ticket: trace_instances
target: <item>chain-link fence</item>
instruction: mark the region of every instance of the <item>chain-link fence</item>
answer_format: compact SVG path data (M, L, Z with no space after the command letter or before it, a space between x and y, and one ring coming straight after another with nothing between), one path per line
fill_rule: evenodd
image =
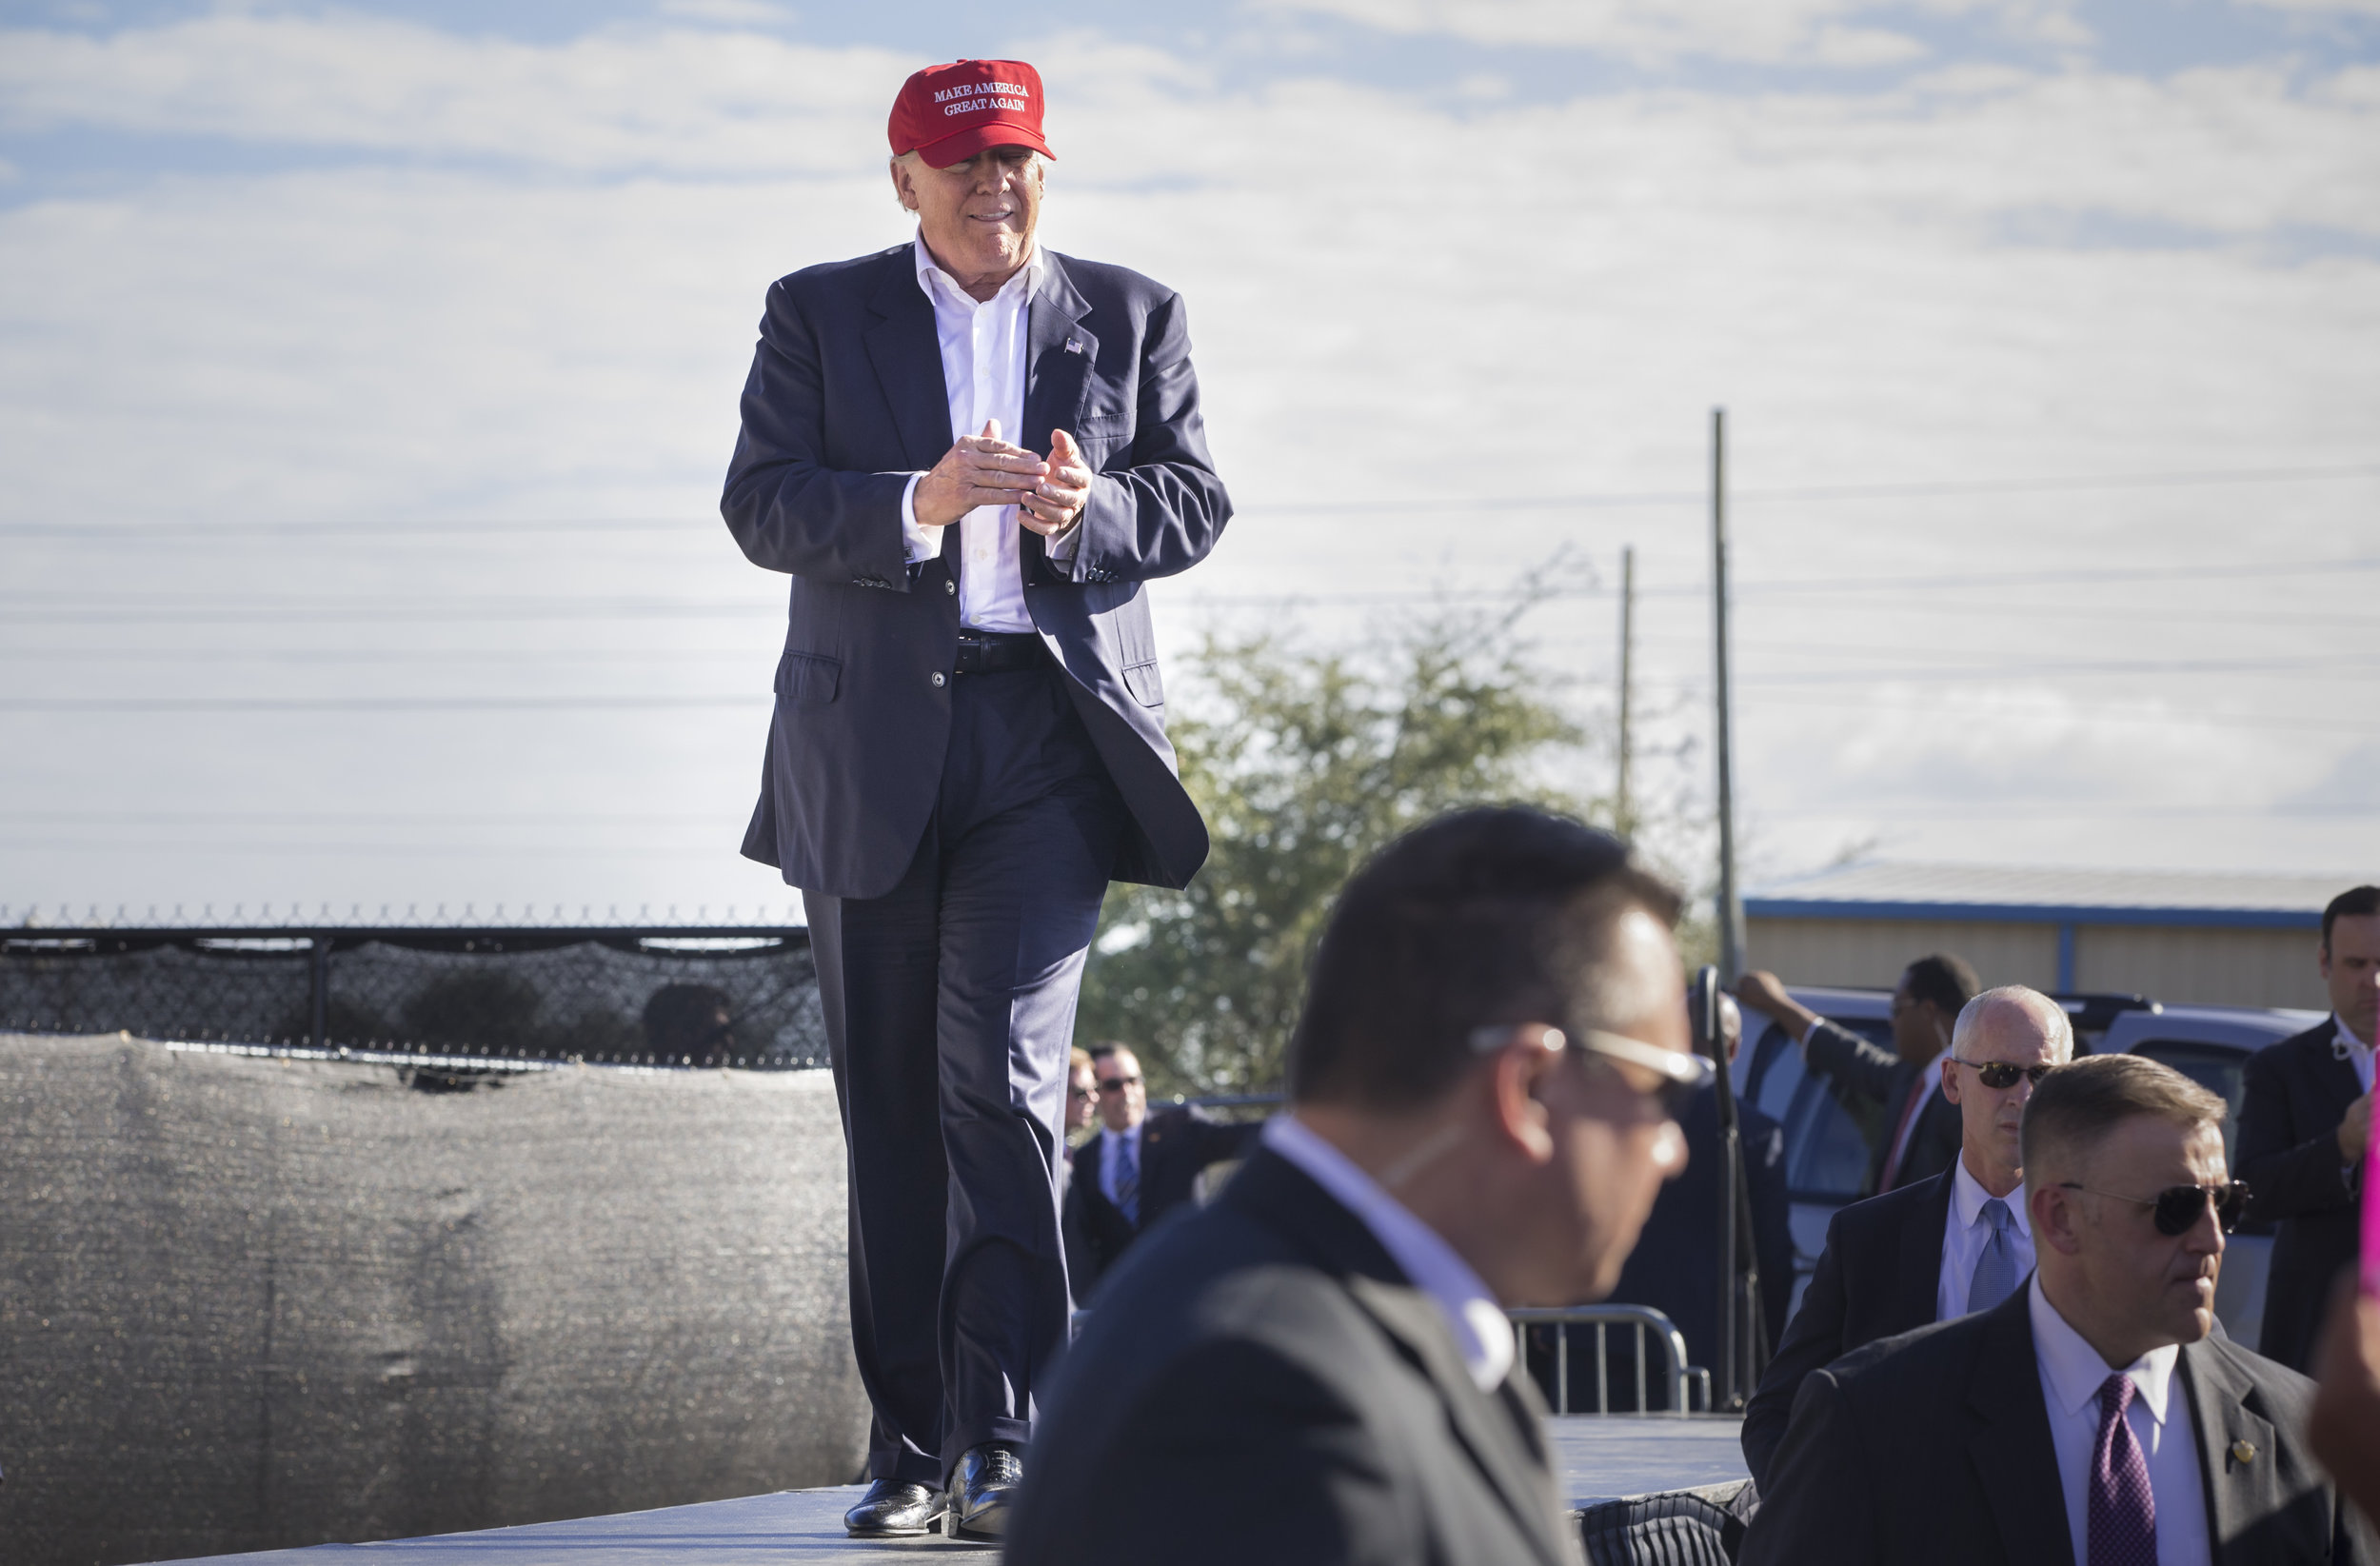
M560 1062L783 1069L825 1065L827 1052L807 931L794 927L538 928L342 927L330 928L25 929L0 935L0 1031L72 1034L127 1031L140 1037L294 1052L377 1056L499 1069Z

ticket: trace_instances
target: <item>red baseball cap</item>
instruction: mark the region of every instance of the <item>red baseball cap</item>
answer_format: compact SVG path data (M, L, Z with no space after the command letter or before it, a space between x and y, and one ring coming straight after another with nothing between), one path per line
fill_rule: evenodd
M1042 136L1043 89L1036 69L1021 61L964 60L920 69L906 80L891 111L888 129L892 152L897 156L917 150L932 167L944 168L963 162L988 148L1017 144L1054 158Z

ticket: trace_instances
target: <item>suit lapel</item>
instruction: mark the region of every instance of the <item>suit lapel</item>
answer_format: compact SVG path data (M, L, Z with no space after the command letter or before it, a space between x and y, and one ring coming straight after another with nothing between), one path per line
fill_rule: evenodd
M1922 1199L1914 1204L1902 1235L1893 1332L1908 1331L1936 1319L1941 1264L1947 1226L1952 1217L1951 1193L1955 1171L1947 1171L1933 1179Z
M903 455L912 467L930 470L952 445L949 409L932 304L916 278L913 250L905 247L884 256L885 269L869 306L878 318L863 332L867 351L901 440Z
M2209 1340L2183 1346L2178 1366L2196 1440L2209 1519L2211 1554L2215 1566L2246 1566L2251 1554L2237 1548L2256 1520L2277 1510L2277 1447L2272 1424L2246 1405L2254 1389ZM2244 1450L2250 1454L2244 1462L2235 1454Z
M1014 434L1016 444L1047 455L1053 430L1061 427L1076 435L1099 339L1081 325L1091 307L1071 282L1061 255L1044 251L1048 268L1028 307L1025 391L1022 406L1022 428ZM1028 584L1046 571L1046 551L1042 536L1025 528L1021 537L1021 566Z
M1969 1389L1969 1406L1982 1422L1968 1445L1969 1459L1999 1531L2007 1561L2033 1566L2076 1566L2030 1323L2029 1291L2021 1289L1986 1316L1986 1334Z
M1540 1488L1533 1476L1547 1475L1544 1459L1522 1437L1513 1416L1513 1404L1480 1392L1460 1357L1438 1306L1417 1287L1359 1276L1348 1280L1356 1299L1429 1376L1448 1411L1450 1425L1479 1469L1524 1525L1545 1559L1558 1562L1567 1558L1551 1525L1559 1510L1549 1489ZM1512 1377L1526 1375L1517 1361Z

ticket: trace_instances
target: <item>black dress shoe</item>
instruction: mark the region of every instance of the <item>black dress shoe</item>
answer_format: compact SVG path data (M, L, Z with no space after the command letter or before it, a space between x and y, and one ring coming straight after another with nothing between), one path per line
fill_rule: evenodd
M850 1537L873 1538L925 1536L946 1509L943 1493L923 1483L881 1477L872 1482L863 1499L845 1514L844 1522Z
M964 1452L952 1484L953 1536L962 1539L997 1540L1003 1536L1014 1497L1022 1479L1021 1462L1016 1447L1004 1441L990 1441Z

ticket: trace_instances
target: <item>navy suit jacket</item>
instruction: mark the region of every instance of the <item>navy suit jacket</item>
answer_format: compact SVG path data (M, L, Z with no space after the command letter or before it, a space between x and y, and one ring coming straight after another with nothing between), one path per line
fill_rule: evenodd
M2348 1106L2364 1092L2353 1065L2333 1054L2334 1021L2327 1018L2313 1029L2269 1046L2252 1056L2244 1071L2244 1095L2236 1139L2237 1175L2252 1192L2252 1219L2280 1222L2270 1263L2259 1347L2267 1357L2302 1371L2310 1360L2331 1279L2359 1254L2359 1169L2345 1165L2335 1137Z
M1923 1562L1930 1566L2076 1566L2034 1348L2026 1288L1993 1309L1873 1343L1807 1378L1796 1400L1789 1431L1738 1557L1741 1566L1815 1562L1842 1566ZM2214 1566L2280 1566L2296 1562L2369 1563L2373 1559L2370 1532L2336 1492L2303 1442L2312 1389L2308 1379L2218 1337L2182 1346L2177 1372L2197 1450Z
M1121 1258L1127 1245L1172 1211L1192 1201L1198 1175L1211 1164L1242 1157L1260 1130L1260 1122L1219 1122L1191 1105L1160 1110L1146 1117L1141 1132L1140 1221L1137 1228L1101 1191L1100 1181L1102 1135L1095 1135L1071 1153L1072 1172L1067 1185L1064 1215L1072 1232L1081 1236L1080 1255L1069 1252L1070 1283L1077 1302L1087 1301L1098 1281Z
M772 285L742 405L742 427L721 505L727 525L752 563L793 578L762 790L742 852L780 867L787 883L835 897L884 895L908 868L937 799L951 724L951 680L960 624L955 527L941 559L906 565L900 503L911 473L931 468L953 445L933 309L906 244L874 255L803 269ZM1176 293L1129 270L1047 252L1048 270L1029 304L1024 425L1015 441L1046 456L1054 428L1069 429L1096 474L1071 563L1052 563L1038 533L1021 532L1024 602L1132 818L1115 877L1180 887L1205 859L1208 835L1175 770L1144 582L1193 566L1215 545L1231 510L1207 454L1182 303Z
M1132 1250L1063 1358L1040 1419L1003 1554L1008 1566L1214 1566L1218 1562L1364 1562L1371 1566L1568 1566L1578 1559L1578 1531L1558 1507L1542 1428L1543 1403L1524 1375L1483 1394L1470 1376L1439 1306L1405 1278L1363 1223L1288 1160L1259 1146L1214 1204L1184 1214Z
M1814 1372L1868 1343L1935 1321L1942 1249L1954 1176L1947 1170L1930 1179L1839 1209L1830 1221L1825 1244L1808 1287L1745 1413L1740 1437L1748 1470L1764 1490L1803 1381Z

